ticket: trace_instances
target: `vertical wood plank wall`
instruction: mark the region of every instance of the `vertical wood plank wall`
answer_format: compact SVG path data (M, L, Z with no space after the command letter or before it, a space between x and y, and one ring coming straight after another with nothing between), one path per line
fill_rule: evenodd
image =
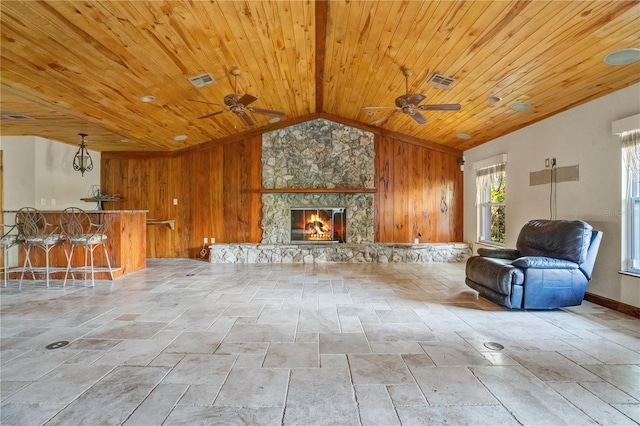
M108 209L132 209L149 210L147 218L161 220L175 219L174 231L165 225L147 225L147 257L155 258L198 257L203 245L203 238L215 238L217 243L234 242L260 242L262 209L260 194L255 190L261 188L261 136L255 136L250 138L225 145L189 151L173 156L145 153L150 158L140 158L140 154L113 153L103 152L101 167L101 191L106 194L123 196L124 202L104 204ZM177 199L179 204L173 205L173 199Z
M457 161L458 156L388 137L378 137L376 141L376 178L377 192L375 198L375 238L377 242L412 242L421 233L420 242L462 242L463 204L463 173L459 169Z
M203 245L203 238L215 238L217 243L245 242L258 243L261 239L262 202L259 190L261 186L261 135L254 135L237 141L217 146L206 146L174 154L158 153L102 153L101 176L101 191L106 194L123 196L124 202L104 204L109 209L136 209L149 210L147 218L161 220L175 219L175 231L164 225L147 225L147 257L198 257ZM462 174L459 170L455 155L384 136L375 135L375 176L377 191L375 195L375 238L377 242L413 242L419 232L422 236L420 242L449 242L462 240ZM178 199L178 205L173 205L173 198Z

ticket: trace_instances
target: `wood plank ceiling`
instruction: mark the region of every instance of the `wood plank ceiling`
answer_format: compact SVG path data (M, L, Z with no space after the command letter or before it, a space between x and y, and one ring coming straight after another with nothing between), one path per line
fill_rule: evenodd
M323 114L368 125L393 110L364 110L364 106L393 106L396 98L406 92L402 68L411 68L408 92L425 94L427 103L460 103L463 107L458 112L423 111L429 122L419 125L406 114L396 114L378 128L463 150L473 147L557 113L640 81L640 61L624 66L605 65L604 55L619 48L640 48L640 3L636 1L351 1L347 0L211 1L1 1L1 40L0 131L2 135L36 135L76 145L80 132L89 133L89 148L100 151L174 151L212 141L227 141L248 132L269 129ZM251 114L256 126L247 126L232 112L201 119L197 118L224 108L196 101L222 104L225 95L235 92L231 70L239 68L238 91L259 98L250 106L283 111L287 117L278 124L270 124L267 116ZM456 79L448 91L434 87L427 83L434 71ZM209 72L218 82L196 89L186 78ZM534 108L528 112L513 112L508 106L517 101L530 103ZM30 115L31 120L9 119L12 114ZM141 96L155 95L155 102L141 103ZM486 102L489 95L503 98L497 103ZM468 141L457 138L458 132L470 134ZM174 141L175 135L187 135L186 141Z

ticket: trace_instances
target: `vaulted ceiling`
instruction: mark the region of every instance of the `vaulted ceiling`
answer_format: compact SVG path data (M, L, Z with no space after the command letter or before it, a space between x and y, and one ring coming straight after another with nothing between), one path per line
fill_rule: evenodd
M640 3L636 1L392 1L316 0L240 1L1 1L1 42L0 131L2 135L36 135L71 144L79 144L79 133L88 133L89 149L101 151L173 151L212 141L227 141L246 133L279 127L321 115L460 149L473 147L567 109L640 81L640 61L624 66L606 65L602 58L615 49L640 47ZM421 125L402 112L385 119L394 109L362 109L367 106L394 106L397 97L406 93L402 69L411 69L408 92L426 95L423 104L460 103L460 111L420 111L429 121ZM232 112L198 118L224 109L223 97L234 92L233 68L240 70L237 92L258 97L251 107L283 111L287 116L277 124L269 123L269 116L249 113L255 124L250 127ZM434 72L456 79L448 90L427 83ZM187 78L209 72L217 82L196 89ZM515 102L527 102L534 108L518 113L509 108ZM140 97L154 95L154 102L142 103ZM500 97L500 102L487 102L489 96ZM187 140L174 141L176 135L187 135ZM456 137L461 132L470 135L470 140ZM26 115L32 119L17 119L14 115Z

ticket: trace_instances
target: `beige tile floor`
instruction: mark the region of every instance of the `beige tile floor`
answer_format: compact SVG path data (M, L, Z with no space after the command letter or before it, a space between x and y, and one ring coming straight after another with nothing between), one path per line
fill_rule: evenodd
M18 290L16 281L1 289L1 419L1 425L212 425L216 424L294 425L402 425L445 424L537 425L638 424L640 420L640 321L587 302L580 307L550 311L508 311L479 298L464 285L464 264L215 265L193 260L149 260L147 270L110 282L101 280L94 289L78 282L64 288L56 281L47 289L43 282L27 282ZM66 347L48 351L44 346L55 341L70 341ZM505 347L500 352L484 346L490 341Z

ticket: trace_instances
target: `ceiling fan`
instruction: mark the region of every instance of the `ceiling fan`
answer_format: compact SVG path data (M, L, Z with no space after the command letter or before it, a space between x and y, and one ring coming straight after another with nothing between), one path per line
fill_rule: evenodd
M414 120L419 124L426 124L427 118L418 111L457 111L461 109L461 104L430 104L418 105L427 97L419 93L409 94L409 88L408 77L412 75L412 70L403 67L402 71L405 78L405 82L406 94L397 97L395 101L396 107L364 107L363 109L371 110L380 109L393 109L394 111L387 115L371 123L371 124L378 125L382 124L389 120L392 116L402 113L408 114Z
M269 116L278 119L273 121L274 122L278 121L286 115L283 112L252 107L247 106L257 100L259 99L249 94L237 94L237 78L240 74L239 69L234 69L229 72L234 76L235 81L233 94L226 95L224 98L224 104L198 100L190 100L192 101L221 106L226 109L198 117L198 119L202 119L231 111L237 115L246 125L251 126L255 124L252 118L247 112Z

